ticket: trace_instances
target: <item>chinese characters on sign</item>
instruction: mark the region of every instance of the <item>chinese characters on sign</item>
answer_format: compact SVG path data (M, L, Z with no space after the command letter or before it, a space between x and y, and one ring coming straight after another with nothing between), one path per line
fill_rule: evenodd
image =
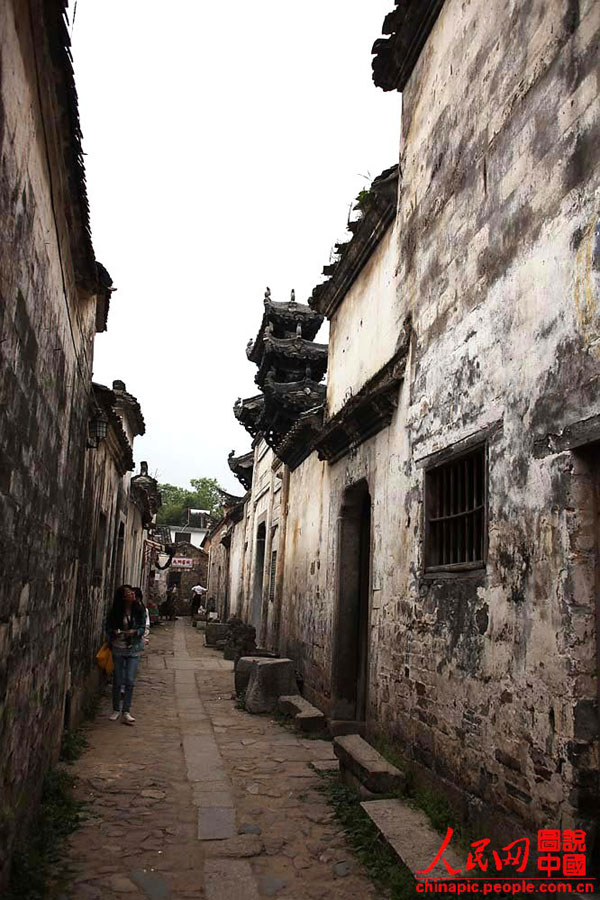
M193 560L188 558L180 557L174 557L172 560L172 568L193 569Z
M578 878L586 876L586 834L583 830L555 829L540 829L537 836L537 871L546 877ZM499 873L522 874L526 869L531 853L530 838L524 837L510 842L499 850L489 849L490 839L484 838L471 843L464 871L465 876L473 877L478 871L489 875ZM437 869L438 875L443 865L448 876L456 876L463 874L463 870L454 867L444 856L454 833L453 828L448 828L439 850L434 859L426 868L417 871L416 875L426 875Z

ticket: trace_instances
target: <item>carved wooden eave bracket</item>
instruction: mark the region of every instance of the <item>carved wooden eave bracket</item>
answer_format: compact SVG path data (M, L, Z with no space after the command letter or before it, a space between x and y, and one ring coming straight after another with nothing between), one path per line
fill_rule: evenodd
M331 419L325 421L322 432L315 441L314 446L320 459L335 463L354 449L389 425L397 408L400 384L403 379L408 355L411 329L410 317L406 319L401 343L394 355Z
M422 50L443 6L444 0L395 0L395 9L386 16L382 29L383 34L388 36L375 41L372 50L374 57L372 62L374 84L386 91L403 91L414 69Z
M236 418L254 439L260 431L260 422L264 409L264 397L262 393L253 397L242 400L238 399L234 406L234 414Z
M329 319L335 312L395 219L398 189L398 166L396 165L381 173L372 183L365 197L360 203L361 217L348 225L353 236L348 242L336 245L339 259L323 268L323 274L329 278L315 287L309 301L310 306Z
M235 457L233 449L228 456L228 464L230 469L246 490L250 489L252 483L254 460L254 452L252 451L246 454Z

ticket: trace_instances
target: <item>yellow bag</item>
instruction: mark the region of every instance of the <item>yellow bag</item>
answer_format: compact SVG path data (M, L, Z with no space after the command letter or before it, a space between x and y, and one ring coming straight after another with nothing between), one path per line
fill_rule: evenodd
M112 651L106 641L101 647L96 656L97 662L100 668L104 669L107 675L111 675L114 670L114 664Z

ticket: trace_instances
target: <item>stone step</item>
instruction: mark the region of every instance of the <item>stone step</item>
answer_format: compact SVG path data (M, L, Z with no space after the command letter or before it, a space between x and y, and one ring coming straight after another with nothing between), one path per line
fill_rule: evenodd
M447 879L452 877L441 860L426 876L416 874L429 867L436 857L443 842L443 836L434 829L425 813L421 810L413 809L399 799L363 801L361 805L386 842L397 855L402 863L418 878L426 878L430 880L437 878ZM458 877L464 877L466 859L457 844L450 843L443 855L454 870L460 870Z
M332 738L345 735L354 734L358 734L363 737L364 737L366 729L366 724L364 721L342 720L328 719L327 722L328 731Z
M280 696L277 705L277 710L283 714L289 716L293 719L295 726L301 731L308 733L312 733L325 730L326 720L324 714L301 696L299 695Z
M340 762L340 771L344 781L354 787L357 783L373 794L390 793L394 791L404 790L406 783L406 777L401 771L391 764L358 734L353 734L334 738L334 751Z

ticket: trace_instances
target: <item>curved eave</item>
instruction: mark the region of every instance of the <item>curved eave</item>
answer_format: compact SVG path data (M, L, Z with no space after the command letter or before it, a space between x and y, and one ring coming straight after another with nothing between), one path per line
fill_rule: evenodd
M265 309L260 327L256 338L252 344L248 347L247 356L250 361L260 366L263 355L267 329L270 324L278 330L295 332L298 324L302 326L302 338L309 341L313 341L321 327L324 317L307 304L299 304L294 302L280 303L273 301L265 300Z
M264 410L264 396L261 394L244 400L238 400L234 406L234 414L236 418L252 437L256 437L260 430L259 423Z
M297 411L303 411L313 408L324 401L326 393L326 386L309 379L299 382L276 382L267 374L264 387L271 403L281 404L285 408Z
M395 0L396 9L389 13L385 18L382 29L383 34L388 36L375 41L372 50L374 56L372 61L373 79L375 85L386 91L403 91L414 69L425 44L441 10L444 0Z

